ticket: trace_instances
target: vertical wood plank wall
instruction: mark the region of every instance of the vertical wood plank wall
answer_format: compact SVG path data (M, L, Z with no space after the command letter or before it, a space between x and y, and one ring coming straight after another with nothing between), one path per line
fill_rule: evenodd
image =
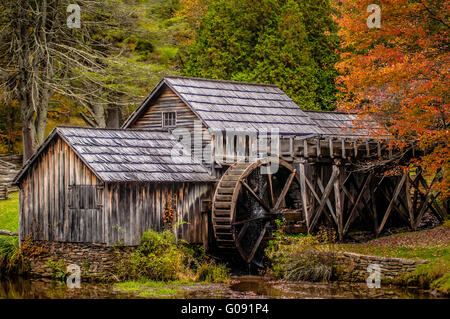
M166 86L161 91L160 95L149 107L146 112L139 117L134 123L129 126L129 128L136 129L153 129L162 127L162 112L177 112L176 127L182 127L193 131L194 127L194 121L199 120L189 107L185 105L183 101L169 88Z
M208 198L210 191L210 185L203 183L106 183L105 188L105 200L104 204L105 214L105 237L108 245L122 243L128 246L138 245L143 232L150 230L162 231L164 226L162 222L163 212L166 207L168 198L173 197L173 208L175 212L175 222L182 224L176 228L177 237L192 243L201 243L203 236L201 205L202 199Z
M102 208L92 209L70 209L68 203L68 193L69 185L99 185L98 179L84 164L65 142L58 137L49 144L47 151L43 152L32 165L21 183L20 230L20 239L24 239L26 235L31 234L33 239L38 240L75 242L104 242L103 234L104 230Z
M162 112L177 112L175 128L186 128L191 134L191 141L193 154L198 158L201 158L201 154L194 148L194 143L199 143L202 149L211 142L211 135L205 126L201 123L199 118L194 113L171 89L166 86L161 89L161 95L148 107L147 111L143 114L132 124L127 128L136 129L162 129ZM200 123L197 134L194 134L195 124L196 121ZM205 153L205 157L211 155Z
M66 242L83 242L104 243L111 245L121 242L126 245L138 245L143 232L150 229L158 231L163 230L162 215L169 197L173 198L176 215L175 222L185 222L177 228L177 236L192 243L201 243L203 234L202 223L201 200L210 197L211 184L201 183L105 183L103 190L103 206L92 209L69 208L69 185L99 185L103 184L61 138L57 137L32 165L21 183L20 210L20 237L22 241L30 233L33 239Z

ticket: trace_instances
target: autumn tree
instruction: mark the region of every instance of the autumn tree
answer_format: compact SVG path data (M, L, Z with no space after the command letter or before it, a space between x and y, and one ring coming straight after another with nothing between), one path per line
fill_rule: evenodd
M449 44L449 15L450 1L442 0L422 0L416 1L400 0L394 1L384 0L376 1L381 9L381 28L368 28L367 19L371 13L366 10L373 1L348 0L339 2L337 20L340 27L340 34L343 44L342 61L337 65L342 75L338 80L341 90L341 101L340 108L355 111L377 118L391 133L397 140L397 146L404 148L410 146L409 141L416 141L416 146L424 155L411 164L421 165L430 176L439 169L443 169L443 180L435 185L445 197L449 195L449 162L450 150L448 125L449 109L449 67L450 63Z
M126 5L118 0L96 1L83 0L77 1L81 15L80 27L70 28L67 22L69 15L75 11L67 12L68 6L74 1L64 0L49 1L5 0L0 3L0 89L3 105L17 101L20 106L21 114L24 159L28 159L45 139L50 101L64 103L70 99L80 106L82 116L88 125L100 127L119 127L122 119L122 110L138 103L152 84L156 83L160 69L147 63L148 59L147 55L153 48L144 31L136 26L141 18L139 7L131 2ZM135 51L140 54L132 54L132 58L126 53Z

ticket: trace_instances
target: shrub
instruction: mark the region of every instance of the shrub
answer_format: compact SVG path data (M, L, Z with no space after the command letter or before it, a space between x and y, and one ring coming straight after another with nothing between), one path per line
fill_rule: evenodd
M177 240L174 234L169 229L162 232L148 231L143 234L141 241L141 245L133 252L125 255L121 255L114 275L120 280L142 280L169 281L180 280L187 281L198 280L219 282L223 282L228 275L228 271L226 267L222 265L216 265L213 261L209 261L205 255L203 249L197 249L191 245L182 240Z
M47 267L51 270L52 278L53 278L60 281L66 281L66 280L69 275L69 274L66 270L66 265L64 261L65 260L55 260L49 259L46 264L46 268Z
M450 294L450 277L448 265L444 263L440 262L430 262L430 263L419 265L412 273L405 275L404 280L408 286L417 286L426 289L435 289L445 294Z
M307 235L289 237L283 237L280 233L275 236L276 238L270 242L266 250L271 266L269 271L277 278L295 281L327 281L331 278L335 256L334 247L330 242L330 235L326 232L320 232L317 236Z
M9 274L19 274L25 271L26 265L23 255L19 247L19 242L17 237L0 237L0 273Z
M221 264L216 264L213 262L204 262L197 268L196 281L202 281L218 283L227 283L230 275L229 270L225 265Z

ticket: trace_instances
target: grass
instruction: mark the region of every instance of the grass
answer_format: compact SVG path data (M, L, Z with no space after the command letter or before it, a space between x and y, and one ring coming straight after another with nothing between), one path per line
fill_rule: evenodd
M0 200L0 229L12 231L17 231L19 226L19 192L14 192L9 194L9 200Z
M418 266L415 271L401 278L401 282L407 285L412 285L422 287L426 289L433 289L446 295L450 295L450 220L446 220L444 224L433 229L411 232L401 233L376 239L366 243L354 244L341 244L337 245L339 250L368 255L423 260L429 261L428 263Z
M132 293L138 296L145 297L172 297L184 291L179 286L188 285L198 285L203 283L198 282L186 281L170 281L166 282L160 281L153 281L142 280L138 281L128 281L120 283L116 283L114 286L115 290Z

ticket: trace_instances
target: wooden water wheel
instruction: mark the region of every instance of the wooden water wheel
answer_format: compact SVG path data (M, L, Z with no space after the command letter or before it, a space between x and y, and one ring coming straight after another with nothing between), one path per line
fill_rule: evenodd
M283 160L278 160L278 168L275 173L270 171L271 161L260 161L253 163L237 163L231 166L222 177L216 189L212 206L213 226L217 248L227 251L237 251L247 263L256 262L262 258L265 241L272 236L272 231L276 225L275 220L283 215L287 211L299 211L301 204L299 198L299 178L295 169Z

